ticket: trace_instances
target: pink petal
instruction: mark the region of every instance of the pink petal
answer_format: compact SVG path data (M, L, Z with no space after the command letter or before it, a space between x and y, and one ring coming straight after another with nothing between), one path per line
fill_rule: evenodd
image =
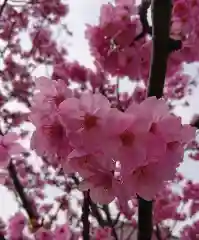
M68 99L62 102L59 106L59 113L60 119L63 125L69 128L71 131L79 129L81 126L80 124L81 116L84 116L84 113L80 110L79 105L79 99L73 98L68 98Z
M132 102L125 112L128 113L138 115L140 112L140 105L135 102Z
M10 145L11 144L19 138L17 134L12 132L9 133L4 136L3 137L3 144L8 145Z
M90 93L84 93L81 95L80 102L81 109L86 112L92 113L93 111L94 102L93 99L93 94L89 92Z
M92 188L90 192L90 196L92 200L96 203L103 204L107 204L113 201L115 197L106 189L103 187L99 187L95 188Z
M145 110L145 113L151 113L155 121L159 120L160 119L165 116L168 116L169 114L169 108L165 101L162 99L158 99L155 97L149 97L141 103L141 107L144 112Z
M77 149L73 150L68 156L68 159L73 158L77 158L82 157L87 155L87 153L82 150L78 150Z
M147 155L151 161L153 159L155 160L159 160L166 152L166 144L162 139L160 136L152 134L149 133L147 137L148 138L147 141Z
M8 176L8 172L6 171L0 171L0 184L3 185L4 185L6 177Z
M94 104L95 108L99 108L104 110L106 111L110 109L110 103L108 99L103 95L99 93L96 93L94 96Z
M157 131L159 132L166 142L168 142L179 141L181 136L180 137L181 127L181 119L173 116L168 116L170 117L165 118L159 122L157 124Z
M0 145L0 168L4 168L7 167L9 159L9 155L7 149L4 147Z
M73 167L72 167L68 161L66 161L62 163L62 165L63 169L66 174L71 174L75 172Z
M22 145L18 143L16 143L12 144L9 148L9 153L10 155L14 155L22 153L26 151L24 147L20 146Z
M59 79L58 80L53 82L55 82L55 84L58 94L63 94L61 95L68 97L66 98L71 98L72 96L72 90L68 88L67 88L66 84L63 80Z
M40 77L38 78L37 78L35 82L36 86L36 89L38 89L45 94L55 95L56 94L56 90L54 86L53 87L53 82L49 79L46 77Z

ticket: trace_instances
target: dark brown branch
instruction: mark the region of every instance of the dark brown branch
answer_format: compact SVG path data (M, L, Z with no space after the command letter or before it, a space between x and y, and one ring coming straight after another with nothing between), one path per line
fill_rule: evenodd
M90 213L89 206L89 191L85 192L84 193L84 200L82 208L82 218L81 218L83 225L83 230L82 234L83 240L89 240L90 238L90 231L89 214Z
M142 32L136 36L132 43L130 45L131 47L134 43L134 41L137 41L144 37L148 34L150 36L152 36L152 27L149 25L147 17L148 10L151 4L151 0L142 0L141 5L140 3L138 14L139 12L140 21L142 25ZM169 37L168 48L168 53L170 53L174 51L180 50L182 47L182 41L180 40L173 39Z
M172 0L152 0L151 6L152 10L152 26L153 30L152 37L153 44L151 64L149 80L149 85L148 87L147 96L155 96L160 99L163 95L164 84L167 67L167 62L169 54L169 45L170 23L172 7ZM138 196L138 240L151 240L153 228L153 224L152 220L153 214L152 215L153 209L153 201L147 201Z
M197 115L193 116L193 119L192 119L190 124L192 124L190 125L196 128L199 129L199 115Z
M148 10L151 4L151 0L142 0L142 1L139 7L139 11L138 12L140 17L140 21L142 25L142 32L135 37L134 41L136 41L142 38L147 34L152 35L152 28L149 24L147 18L147 16Z
M98 222L98 223L101 227L105 227L107 224L105 220L103 218L99 210L97 205L94 203L93 202L90 198L89 201L89 203L91 208L92 214L96 219Z
M181 49L182 47L182 41L181 40L177 40L170 38L169 39L168 52L170 53Z
M169 55L168 48L169 44L170 24L172 5L171 0L152 0L152 22L153 30L152 39L153 43L152 52L151 66L150 73L148 91L148 96L155 96L160 99L163 95L163 91L165 78L167 67L167 60Z
M117 225L118 222L121 215L121 213L119 212L116 217L113 221L113 224L114 226Z
M1 16L8 2L8 0L5 0L1 6L0 7L0 16Z
M153 202L151 201L147 201L138 196L138 240L151 240L153 228L152 214Z
M193 124L191 124L191 126L196 127L198 130L199 128L199 121L197 121Z
M3 234L0 234L0 240L6 240L6 239Z
M27 197L23 187L20 182L17 175L17 172L14 165L12 161L10 161L10 163L8 167L8 170L11 178L13 182L13 184L18 195L19 196L23 206L27 213L31 222L36 222L34 221L38 220L38 216L36 212L33 208L33 207ZM35 225L34 227L36 227Z
M112 230L112 236L116 239L114 240L119 240L116 232L114 226L114 222L112 220L109 209L108 205L103 205L103 209L105 213L107 220L107 222L109 226Z
M102 227L106 226L107 224L105 220L103 218L96 204L91 200L90 196L88 196L88 198L89 204L91 208L92 214L96 219L97 220L99 225ZM71 177L74 181L76 185L79 185L79 179L73 174Z

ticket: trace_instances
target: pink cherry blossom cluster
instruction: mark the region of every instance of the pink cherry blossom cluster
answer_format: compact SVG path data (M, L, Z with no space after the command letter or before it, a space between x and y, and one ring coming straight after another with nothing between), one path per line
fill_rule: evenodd
M75 96L71 90L61 80L57 81L51 81L46 78L41 78L36 80L38 91L34 97L30 117L31 122L35 125L36 129L33 134L31 141L32 148L36 150L37 154L41 156L47 156L52 165L57 166L61 164L65 172L69 174L78 172L83 179L79 186L81 190L90 190L90 195L93 201L103 203L109 203L117 197L120 201L128 200L136 194L148 200L152 199L162 188L165 181L172 180L175 175L176 169L183 158L184 148L195 136L195 129L188 125L182 125L180 118L171 114L165 101L154 97L150 97L140 103L131 103L129 107L123 112L113 107L106 97L100 93L83 92L79 97ZM124 192L121 197L120 191Z
M80 84L83 86L88 82L90 83L93 88L93 89L98 88L103 84L107 83L107 81L103 72L98 69L95 72L90 69L83 66L77 61L72 62L67 62L63 59L60 59L53 67L53 71L52 78L56 80L60 79L64 80L67 84L69 84L69 80L73 80L72 81Z
M135 39L142 31L142 26L138 14L137 1L118 1L116 0L111 3L105 4L101 6L99 24L94 26L90 25L87 26L86 37L88 39L91 53L95 60L96 65L101 67L104 71L106 71L113 76L128 77L133 81L143 80L146 82L149 76L152 42L151 36L147 33L141 39ZM198 0L173 0L173 8L170 35L172 39L177 39L182 41L182 45L181 49L170 54L168 61L167 76L168 80L175 75L175 73L182 70L182 63L185 62L189 63L191 62L198 61L198 49L197 45L198 33L197 27L199 8L199 4Z
M29 225L28 227L28 220L24 215L22 212L18 212L13 216L11 217L9 223L7 231L8 235L10 238L9 239L15 240L24 239L29 240L33 239L38 240L67 240L71 239L71 232L69 226L66 224L58 225L52 230L43 228L39 228L36 232L32 231L31 233L31 229Z
M59 43L58 38L54 38L52 29L61 27L68 37L72 35L63 21L68 13L68 2L57 0L47 1L43 0L37 1L33 0L17 9L8 1L0 5L0 30L2 65L0 72L1 89L0 93L1 121L5 132L10 131L17 126L23 139L29 133L20 128L22 123L28 119L22 108L13 111L6 109L6 105L13 100L22 103L29 108L34 85L33 71L38 67L46 65L53 67L51 78L59 81L37 81L39 92L35 97L30 117L36 128L31 144L41 158L42 166L38 171L27 161L32 152L26 153L19 158L15 156L23 150L17 143L17 137L11 133L0 137L0 166L4 171L0 172L0 181L10 191L19 197L13 178L6 171L11 157L16 170L15 174L26 194L29 204L38 214L37 224L43 223L43 219L55 219L53 208L57 204L67 217L67 223L58 227L55 220L43 224L31 237L31 233L26 234L32 218L28 219L26 206L5 224L0 219L0 238L4 235L6 240L29 240L33 238L40 240L51 239L81 239L82 224L78 213L70 206L70 201L74 201L72 191L77 185L71 173L78 173L81 177L80 189L85 190L90 189L92 199L102 203L108 203L116 197L115 206L125 220L122 224L129 223L133 229L137 228L137 200L131 198L136 193L149 200L157 193L154 204L154 240L156 225L159 225L162 238L167 239L172 234L173 228L165 230L166 220L179 221L193 220L193 224L184 228L181 233L181 240L197 239L199 225L195 218L199 210L199 184L184 180L179 174L173 181L184 188L179 195L171 190L172 183L162 189L163 182L172 178L183 154L183 145L189 142L191 135L185 142L180 120L166 112L159 115L159 103L164 109L165 101L152 98L145 100L151 53L151 36L148 34L134 41L143 29L138 14L137 0L116 0L102 6L98 26L87 26L86 36L89 42L96 70L88 69L76 61L70 63L67 59L67 48ZM186 75L181 71L183 62L191 63L198 60L198 22L199 4L198 0L173 0L173 10L171 22L171 38L182 40L182 47L179 51L170 53L164 95L165 99L182 99L187 93L187 88L191 77ZM119 93L119 86L123 81L122 77L128 77L133 81L144 80L144 86L137 85L133 93ZM94 232L93 239L111 239L111 228L97 228L91 219L90 225ZM46 204L45 186L56 188L62 191L63 197L55 197L52 203ZM199 145L197 141L192 141L188 145L190 156L195 161L199 161ZM25 49L21 40L21 32L28 34L32 43L31 49ZM107 98L100 94L80 93L88 89L88 84L94 92L102 91ZM72 91L66 87L76 82L81 87ZM112 84L111 75L119 78L120 84ZM129 109L122 112L113 107L120 105L118 109L125 109L130 103ZM181 206L187 205L190 211L182 212ZM78 208L82 208L83 201L78 199ZM132 207L123 202L131 199ZM75 227L74 231L68 228L68 224ZM198 116L196 121L193 125L198 126ZM192 130L185 130L193 136ZM140 104L130 104L133 100ZM127 239L120 235L121 240ZM98 204L93 205L98 209ZM60 170L61 165L64 171ZM63 79L65 83L58 79Z
M78 232L74 233L73 234L71 230L68 225L69 224L56 225L53 230L42 227L37 230L36 232L32 231L31 230L30 226L28 226L28 220L24 215L22 212L17 212L16 214L11 217L9 223L8 228L5 232L5 227L3 221L2 221L1 225L2 231L1 229L1 233L4 233L4 235L6 231L9 237L10 235L10 238L8 239L17 240L21 239L32 240L34 236L34 240L70 240L71 238L76 240L80 239L80 235ZM111 234L111 230L108 226L104 228L95 228L92 235L93 235L91 239L96 240L112 240L113 238Z
M111 228L107 228L109 227L105 228L98 228L95 232L95 238L93 239L98 240L113 240L114 238L112 236L111 232Z
M40 228L35 234L35 239L38 240L46 240L44 239L53 240L70 240L71 238L71 233L69 228L67 224L63 224L65 225L57 226L54 231L48 230L44 228Z

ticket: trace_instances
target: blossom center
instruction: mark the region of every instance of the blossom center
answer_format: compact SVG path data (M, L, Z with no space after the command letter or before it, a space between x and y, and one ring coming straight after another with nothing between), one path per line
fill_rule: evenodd
M150 130L148 130L152 133L155 133L156 131L156 127L157 129L156 123L152 123Z
M138 168L132 172L132 174L137 176L138 178L143 176L145 173L146 166L142 166Z
M120 135L120 139L123 145L129 147L130 145L131 147L134 141L134 137L133 133L129 132L130 131L126 131Z
M54 123L51 125L44 126L43 131L44 129L45 134L46 134L50 137L52 137L56 139L62 138L64 134L64 130L62 126L61 125L57 123Z
M65 99L64 95L59 95L54 98L54 99L56 106L59 106Z
M96 116L92 115L86 114L84 118L84 127L88 130L89 130L93 128L97 125L98 118Z
M168 143L167 144L167 148L172 151L174 151L178 148L179 144L177 141L172 142Z

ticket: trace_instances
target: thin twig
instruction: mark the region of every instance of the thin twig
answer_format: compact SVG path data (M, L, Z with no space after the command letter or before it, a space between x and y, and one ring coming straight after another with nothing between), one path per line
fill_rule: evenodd
M90 196L88 196L88 198L89 204L91 208L92 214L96 219L98 222L98 224L102 227L106 226L107 224L106 222L103 218L101 214L97 205L91 200ZM74 181L76 185L79 185L79 179L73 174L71 177Z
M64 201L62 201L57 208L57 209L54 214L50 216L50 218L49 223L48 221L46 225L50 227L51 227L53 223L57 218L59 212L62 208L64 205Z
M0 234L0 240L6 240L6 239L3 234Z
M142 0L142 1L139 7L139 11L140 21L142 25L142 32L136 36L134 40L131 45L132 45L134 41L137 41L144 37L147 34L152 35L152 27L149 25L147 17L148 10L151 4L151 0Z
M135 227L133 230L132 228L132 230L128 236L125 240L131 240L134 233L135 233L136 229Z
M103 227L107 225L107 223L103 218L99 210L97 205L90 199L90 196L89 199L89 203L91 208L92 214L96 219L98 223L101 227Z
M116 232L114 226L114 224L111 217L108 205L103 205L103 209L105 213L107 218L107 222L109 226L110 226L112 230L112 234L115 239L115 240L119 240Z
M1 16L8 2L8 0L5 0L1 6L0 9L0 16Z
M21 200L22 204L22 205L26 211L28 215L31 222L36 222L34 221L38 220L38 216L36 212L33 208L33 207L27 197L23 187L20 182L17 175L17 172L14 165L12 161L10 161L8 168L9 173L14 185L16 191Z
M119 212L116 217L114 221L113 219L113 224L114 226L117 225L118 222L121 215L121 213Z

